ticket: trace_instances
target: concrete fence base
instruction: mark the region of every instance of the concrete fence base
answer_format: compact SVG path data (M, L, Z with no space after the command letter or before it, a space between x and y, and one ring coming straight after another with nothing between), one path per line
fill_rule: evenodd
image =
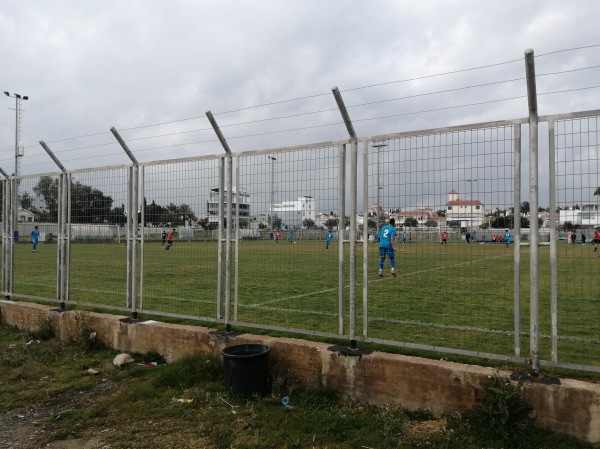
M222 348L242 344L262 344L270 347L270 364L274 370L291 373L303 386L322 385L340 392L357 401L377 405L395 406L411 410L426 410L437 416L478 406L485 394L484 385L489 382L490 376L508 376L512 373L491 368L378 352L364 353L320 343L288 338L277 338L248 334L227 333L197 326L172 324L153 321L139 321L113 315L71 311L67 312L36 304L0 300L0 322L7 325L30 329L40 328L41 323L48 323L57 339L67 340L76 335L83 319L87 328L96 332L96 340L117 351L142 353L157 352L170 362L191 354L202 353L220 357ZM537 426L570 435L582 441L593 443L600 443L600 384L562 378L558 384L547 384L543 382L525 382L524 399L535 409Z

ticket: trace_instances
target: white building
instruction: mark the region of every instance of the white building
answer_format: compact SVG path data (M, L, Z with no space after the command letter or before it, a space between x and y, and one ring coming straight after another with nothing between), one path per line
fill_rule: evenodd
M445 206L446 214L446 222L459 222L461 228L475 228L482 225L484 223L485 211L484 205L478 200L471 199L469 200L463 200L459 198L459 193L452 189L448 194L448 201Z
M235 222L237 211L239 208L239 227L243 229L249 227L250 221L250 212L249 195L244 188L236 189L234 186L233 190L232 207L232 215ZM208 226L218 226L219 218L219 187L211 188L209 199L207 206ZM229 196L225 188L224 195L224 209L223 213L225 216L227 205L229 200Z
M317 201L311 196L304 196L297 199L297 200L278 203L273 204L273 214L281 218L281 226L302 226L305 219L313 220L311 221L316 224L316 215Z
M583 227L590 228L600 226L600 209L598 204L583 204L581 210L577 209L560 210L559 219L559 225L564 225L567 221L574 225L579 225Z
M18 222L35 222L35 214L28 210L19 207L18 212Z

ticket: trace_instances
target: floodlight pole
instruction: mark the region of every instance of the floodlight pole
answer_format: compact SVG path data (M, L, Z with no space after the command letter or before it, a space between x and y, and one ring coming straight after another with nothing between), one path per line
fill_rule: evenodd
M271 177L270 196L270 200L269 221L269 225L271 232L273 229L273 217L274 195L274 182L275 164L276 158L272 156L268 156L268 157L271 161Z
M14 166L15 164L14 176L17 177L20 175L20 162L19 158L23 156L23 147L20 146L21 124L21 101L30 99L28 98L30 97L16 93L12 94L4 90L5 95L12 98L15 98L15 155L14 157L15 161ZM15 178L14 182L13 193L14 197L13 206L16 210L13 214L13 238L15 242L18 240L18 219L20 203L19 192L19 180Z
M372 147L377 149L377 204L376 202L377 210L376 216L377 221L376 228L378 236L380 232L381 223L380 208L380 191L384 188L381 186L380 171L380 149L389 145L383 143L379 144L372 145Z
M468 182L470 186L470 199L469 197L470 205L470 227L472 231L473 227L473 183L478 181L476 180L478 179L466 179L466 182Z

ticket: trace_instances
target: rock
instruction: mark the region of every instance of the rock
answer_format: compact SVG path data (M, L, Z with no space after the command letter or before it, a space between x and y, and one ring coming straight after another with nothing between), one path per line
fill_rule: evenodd
M130 354L124 353L120 353L122 354L119 354L114 358L113 363L116 366L120 366L124 365L133 361L133 359Z

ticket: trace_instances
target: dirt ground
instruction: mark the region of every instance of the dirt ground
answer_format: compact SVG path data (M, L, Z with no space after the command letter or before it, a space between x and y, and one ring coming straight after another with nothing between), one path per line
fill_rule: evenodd
M71 410L85 408L86 404L91 402L97 396L113 388L109 382L102 382L91 390L83 392L72 392L62 395L56 403L52 405L42 404L9 411L0 415L0 449L110 449L110 445L103 443L101 433L110 431L109 429L103 430L95 435L86 435L81 438L73 438L53 441L54 427L51 421L53 416L55 420L63 413Z

